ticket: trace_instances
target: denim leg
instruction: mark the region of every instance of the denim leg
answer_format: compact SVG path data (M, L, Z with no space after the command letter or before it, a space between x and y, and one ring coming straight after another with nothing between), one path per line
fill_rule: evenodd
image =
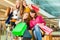
M35 25L34 29L35 31L35 35L37 38L37 40L42 40L42 35L40 29L38 25Z
M33 31L35 39L37 40L37 36L36 35L35 30Z

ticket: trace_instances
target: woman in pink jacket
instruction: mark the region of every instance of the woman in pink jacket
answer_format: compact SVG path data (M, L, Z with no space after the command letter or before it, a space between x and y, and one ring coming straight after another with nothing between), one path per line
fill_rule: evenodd
M33 10L31 10L30 15L31 19L29 25L30 23L30 29L32 29L35 37L36 39L37 40L42 40L42 35L40 29L39 24L46 25L46 23L42 17L43 16L38 16L36 12Z

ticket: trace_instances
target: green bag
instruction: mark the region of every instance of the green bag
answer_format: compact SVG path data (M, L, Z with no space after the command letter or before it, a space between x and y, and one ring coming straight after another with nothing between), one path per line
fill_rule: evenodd
M27 27L27 26L25 22L22 22L18 23L12 31L12 34L15 36L23 36L24 33Z

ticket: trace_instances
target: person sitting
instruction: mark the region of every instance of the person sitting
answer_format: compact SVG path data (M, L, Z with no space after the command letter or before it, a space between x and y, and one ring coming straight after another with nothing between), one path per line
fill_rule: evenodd
M42 33L41 33L39 25L41 24L42 25L46 25L46 23L40 14L39 17L36 12L33 10L32 11L31 9L30 14L31 19L29 25L30 23L30 29L33 30L34 35L36 39L37 40L42 40Z

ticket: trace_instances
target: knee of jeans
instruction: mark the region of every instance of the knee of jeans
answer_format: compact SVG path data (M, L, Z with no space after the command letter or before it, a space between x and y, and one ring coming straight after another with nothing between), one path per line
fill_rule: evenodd
M37 25L35 25L35 29L38 30L39 28L39 26Z

